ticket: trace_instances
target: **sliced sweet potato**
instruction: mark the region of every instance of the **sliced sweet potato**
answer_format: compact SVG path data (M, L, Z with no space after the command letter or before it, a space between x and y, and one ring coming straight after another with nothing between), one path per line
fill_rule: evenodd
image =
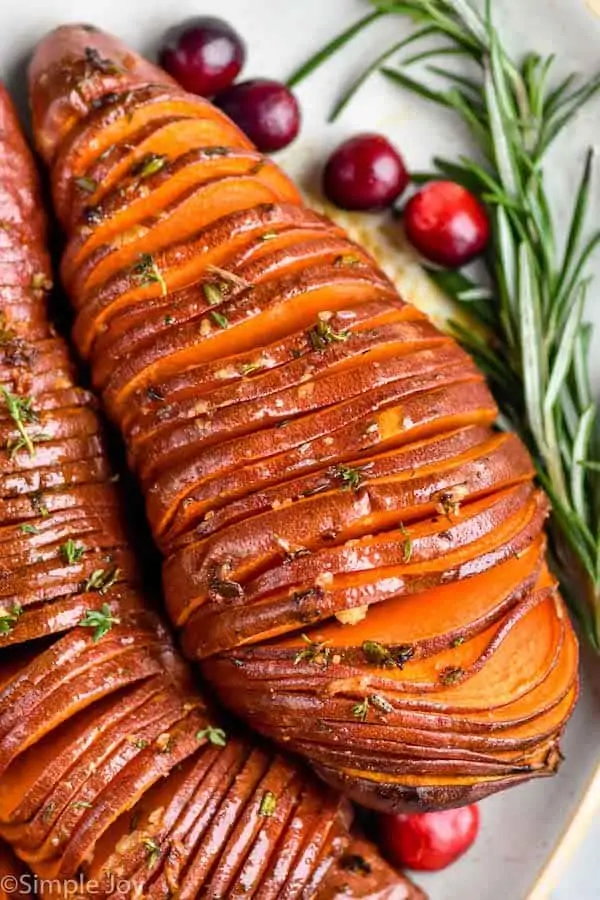
M577 643L544 562L546 500L533 486L533 465L518 440L492 431L497 409L481 377L461 351L401 298L367 254L355 248L336 227L307 212L285 178L253 156L246 140L208 104L189 97L135 57L122 73L123 45L76 30L69 52L51 39L32 70L36 130L42 154L51 162L55 196L70 245L63 268L77 315L74 336L113 419L126 437L129 460L140 478L152 531L166 558L164 578L168 607L188 656L204 660L204 670L223 700L262 732L304 754L327 780L377 809L462 803L557 769L559 737L577 696ZM237 772L194 818L189 794L177 780L182 801L161 834L154 879L142 870L139 845L125 851L139 891L158 897L166 888L191 899L201 891L237 894L236 878L249 892L285 898L337 890L336 856L347 846L342 816L314 814L293 773L289 798L280 815L311 815L298 843L275 822L258 824L255 804L262 778L276 777L268 752L239 751ZM97 66L79 102L67 96L91 59ZM103 841L103 826L74 843L67 869L86 853L86 841ZM89 204L76 194L73 178L106 173L89 185ZM160 156L158 170L142 178L138 167L148 152ZM176 831L184 845L172 861L164 845ZM258 835L269 833L282 855L270 843L261 854ZM108 843L103 843L98 867L114 857ZM7 212L20 209L18 197L7 191ZM24 515L20 496L7 521ZM105 834L123 827L120 814ZM60 83L60 58L69 72ZM202 777L208 789L215 766ZM271 877L276 890L258 887ZM10 483L33 487L33 478ZM221 148L206 160L206 148Z

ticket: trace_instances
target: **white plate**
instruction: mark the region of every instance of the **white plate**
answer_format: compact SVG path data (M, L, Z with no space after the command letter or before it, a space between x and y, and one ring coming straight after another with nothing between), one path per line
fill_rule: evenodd
M545 900L556 884L574 846L585 831L600 800L600 661L587 661L581 701L569 727L563 746L567 758L557 778L534 783L492 798L482 804L483 830L473 851L445 873L419 879L434 900ZM182 0L176 5L157 0L0 0L0 76L23 98L23 62L36 40L48 29L64 21L90 21L116 33L144 52L152 52L164 29L185 16L211 11L230 19L248 39L250 53L247 74L283 77L332 35L366 12L366 3L356 0ZM382 130L395 139L412 167L424 168L434 152L450 157L469 148L468 138L452 117L374 77L334 127L325 125L326 115L343 84L389 42L392 25L388 19L374 27L302 86L299 92L305 117L301 140L279 159L308 188L329 148L347 134L361 130ZM558 53L558 71L574 68L588 74L600 67L600 22L582 0L495 0L493 6L510 47ZM444 315L444 305L424 281L411 255L371 218L347 219L352 231L360 231L408 298L437 315ZM553 155L558 217L571 197L585 146L594 141L600 100L577 120ZM593 354L595 386L600 388L600 327ZM593 305L588 313L600 326L600 307ZM570 900L592 900L591 884L589 896L563 894ZM406 27L398 20L398 35Z

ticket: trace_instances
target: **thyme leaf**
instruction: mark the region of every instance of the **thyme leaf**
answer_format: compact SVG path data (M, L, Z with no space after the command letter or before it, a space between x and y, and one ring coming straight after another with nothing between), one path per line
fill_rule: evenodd
M147 286L157 282L160 286L162 296L166 296L168 291L166 282L159 268L151 254L145 253L140 256L138 261L133 267L131 271L137 284L141 286Z
M337 331L326 321L321 320L311 329L307 333L308 339L314 351L323 351L329 344L337 342L343 342L347 340L349 336L349 331Z
M320 666L324 668L328 665L331 654L331 648L328 647L326 641L315 641L305 634L300 636L307 646L296 653L294 660L294 666L304 661L310 663Z
M161 847L157 840L152 838L144 838L142 842L146 850L146 857L147 867L152 868L158 861L161 854Z
M23 614L23 608L19 603L15 603L8 609L0 607L0 636L9 634L13 630L22 614Z
M210 314L213 319L220 328L225 329L228 327L229 322L226 316L214 310L212 310Z
M97 642L110 631L113 625L120 624L120 618L113 616L110 608L108 604L104 603L99 610L88 610L78 624L82 627L94 628L93 639L94 643Z
M274 793L270 791L265 791L261 800L259 808L259 815L265 817L272 817L275 813L277 806L277 799Z
M227 734L223 729L209 725L195 733L198 740L206 740L213 745L221 747L225 747L227 743Z
M366 696L363 700L353 705L351 710L353 716L361 721L366 721L370 704L369 700Z
M150 153L143 157L134 168L134 174L143 179L149 177L163 169L167 161L167 157L160 154Z
M59 551L61 556L67 564L74 564L80 560L85 551L84 547L76 544L70 537L65 543L60 546Z
M39 422L39 417L32 405L33 401L31 397L22 397L12 393L4 385L0 389L0 395L18 431L19 437L15 439L8 439L6 443L6 449L12 459L22 449L26 449L30 456L35 456L34 444L43 441L50 439L48 435L40 432L32 434L26 429L25 425Z
M105 569L95 569L92 573L86 580L83 587L84 592L96 592L103 594L116 583L121 574L121 570L116 566L112 566Z
M363 473L364 469L360 467L354 467L340 464L332 468L331 472L333 476L341 483L342 489L357 491L361 486L363 482Z

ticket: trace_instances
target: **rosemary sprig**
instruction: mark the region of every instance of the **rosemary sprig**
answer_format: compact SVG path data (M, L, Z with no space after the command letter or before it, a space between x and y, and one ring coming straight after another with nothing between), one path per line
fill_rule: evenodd
M430 277L467 309L477 329L450 322L449 326L487 375L501 410L500 426L506 424L520 433L534 457L540 481L554 503L551 527L553 563L566 594L592 644L600 651L600 445L595 404L590 389L588 357L591 329L582 319L588 282L587 265L600 243L600 231L587 234L586 216L592 184L593 152L587 153L563 247L557 238L543 161L550 146L586 102L600 90L600 73L583 83L573 74L552 85L553 58L531 53L518 63L511 59L492 21L490 0L482 16L467 0L368 0L376 12L358 22L316 54L291 79L295 85L379 17L408 16L415 26L409 37L378 57L344 94L333 112L338 116L373 70L429 101L453 110L468 125L483 164L465 156L457 161L435 159L433 172L417 174L417 182L446 176L477 192L489 208L494 233L485 261L492 286L491 294L462 274L429 269ZM381 64L411 44L411 53L392 67ZM468 61L468 76L451 64L463 58ZM418 47L422 38L428 39L423 50Z

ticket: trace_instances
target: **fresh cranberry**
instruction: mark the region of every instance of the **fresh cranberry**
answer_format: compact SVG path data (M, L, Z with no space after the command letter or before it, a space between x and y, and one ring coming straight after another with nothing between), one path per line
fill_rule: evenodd
M451 268L457 268L467 263L484 250L489 238L490 230L488 218L484 207L472 193L457 183L446 181L430 182L409 200L404 211L404 223L408 239L425 258L435 263Z
M438 870L446 867L466 852L473 843L479 830L479 811L476 804L460 808L443 811L418 814L381 815L380 820L380 834L382 846L391 862L397 866L420 870Z
M351 138L342 143L329 158L324 171L323 187L326 197L337 206L349 210L379 210L391 205L405 189L409 179L403 159L391 143L383 136L372 133L364 133Z
M234 29L224 20L209 15L190 19L169 30L165 36L163 48L160 53L160 65L188 91L203 96L209 97L228 87L238 75L244 63L246 52L244 42Z
M239 83L222 92L215 98L215 102L241 129L253 142L260 151L269 152L282 149L292 142L297 135L300 127L300 110L295 96L285 85L273 80L259 78Z

